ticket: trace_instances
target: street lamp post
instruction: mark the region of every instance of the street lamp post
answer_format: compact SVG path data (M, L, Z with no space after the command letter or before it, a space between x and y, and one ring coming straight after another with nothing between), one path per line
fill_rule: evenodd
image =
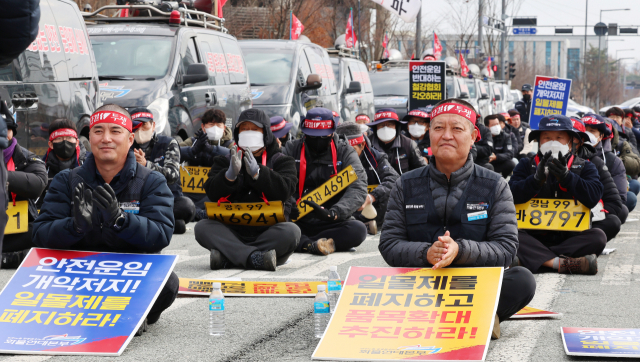
M601 35L597 38L599 39L598 58L598 64L597 62L598 70L597 93L596 109L599 110L600 108L600 86L599 81L600 83L601 61L601 40L602 36ZM621 11L627 11L631 10L628 8L624 8L626 9L606 9L600 10L600 19L599 23L603 22L602 21L602 13L604 12Z

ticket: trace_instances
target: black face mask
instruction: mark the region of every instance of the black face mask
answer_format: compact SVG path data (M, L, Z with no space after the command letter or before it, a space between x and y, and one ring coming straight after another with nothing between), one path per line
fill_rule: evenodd
M523 94L523 99L524 101L528 101L531 100L531 95L529 94Z
M76 144L68 141L61 141L63 142L53 143L53 151L56 156L61 159L69 159L73 156L76 151Z
M328 150L333 137L311 137L307 136L305 139L305 144L309 149L311 153L315 155L320 155Z

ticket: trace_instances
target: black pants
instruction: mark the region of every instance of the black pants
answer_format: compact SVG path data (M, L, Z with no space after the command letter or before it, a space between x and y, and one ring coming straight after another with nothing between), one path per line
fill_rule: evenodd
M321 238L333 238L336 251L347 251L353 247L359 246L365 239L367 235L367 228L360 220L346 220L346 221L338 222L332 224L319 226L304 224L299 225L302 232L300 242L296 251L301 252L304 245L312 241L315 241Z
M149 319L157 319L163 311L170 307L176 298L178 294L179 288L179 279L177 275L172 271L164 286L150 310L148 316Z
M629 214L629 210L626 205L623 204L621 210L618 215L617 215L622 224L624 224Z
M255 251L263 251L276 250L277 265L285 263L289 257L294 251L298 245L301 234L300 230L296 224L289 222L279 223L270 227L256 237L249 237L243 236L223 223L213 220L206 219L198 222L195 227L194 231L196 240L200 245L209 250L215 249L221 252L233 265L238 266L247 267L249 256Z
M29 249L36 246L32 241L32 234L33 226L32 222L28 222L28 231L24 233L12 234L6 234L3 241L2 248L2 252L11 252L24 250Z
M580 257L592 254L599 255L606 246L607 238L605 234L601 229L593 228L576 234L555 245L548 246L523 230L519 230L518 234L519 244L517 255L521 264L534 273L541 267L543 263L559 256L576 257Z
M504 271L501 290L498 305L497 312L500 322L507 319L527 305L533 299L536 288L536 282L534 277L530 271L522 267L513 267Z
M480 166L483 167L492 171L494 171L494 167L493 164L489 163L476 163Z
M501 174L505 178L509 176L512 172L515 167L515 163L511 160L501 161L494 160L491 164L493 165L494 171Z
M183 196L179 196L174 198L174 206L173 210L174 216L176 220L184 220L186 224L191 221L195 218L196 208L194 202L190 198Z
M604 232L608 241L612 239L617 235L620 230L621 226L621 221L617 216L607 213L604 220L592 222L592 227L600 229Z

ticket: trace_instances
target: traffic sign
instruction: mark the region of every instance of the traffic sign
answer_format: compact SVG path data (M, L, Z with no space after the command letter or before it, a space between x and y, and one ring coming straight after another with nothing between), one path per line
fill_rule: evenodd
M537 28L513 28L513 34L516 35L536 35L537 33Z

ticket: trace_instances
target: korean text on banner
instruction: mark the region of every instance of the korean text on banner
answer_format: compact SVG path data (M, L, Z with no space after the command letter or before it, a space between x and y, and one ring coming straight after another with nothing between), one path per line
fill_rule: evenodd
M640 357L640 329L622 328L581 328L561 327L561 333L566 354L572 356L613 357Z
M337 306L329 325L312 358L326 360L438 360L483 361L486 355L502 281L503 268L457 268L433 270L428 268L395 268L351 267L347 277Z
M540 76L536 76L530 114L529 122L532 129L538 129L539 122L542 118L556 114L566 115L567 108L571 87L571 79L558 79L550 77Z
M221 289L225 297L234 296L251 297L249 296L262 297L315 297L318 285L327 285L327 282L318 281L296 282L241 281L217 280L196 279L180 278L179 294L188 295L210 296L212 283L217 282L221 282Z
M411 61L409 67L410 76L409 83L409 110L436 104L445 99L445 63L440 61Z
M404 22L409 23L413 22L417 17L420 11L422 4L420 0L371 0L380 5L389 11L399 16Z
M0 353L27 354L120 356L143 321L167 280L177 260L175 255L126 254L95 252L82 252L33 248L0 294Z

